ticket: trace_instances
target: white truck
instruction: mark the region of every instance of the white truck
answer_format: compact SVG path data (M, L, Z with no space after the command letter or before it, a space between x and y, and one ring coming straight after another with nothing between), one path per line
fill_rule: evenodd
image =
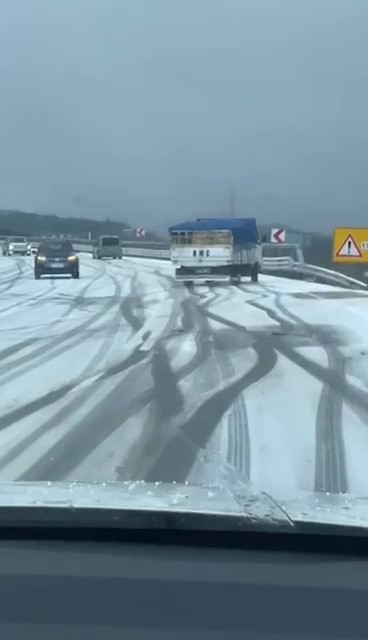
M259 272L262 267L262 247L258 237L258 232L255 218L201 218L196 220L182 223L170 227L169 231L171 242L170 256L172 263L176 266L175 275L176 279L184 281L188 284L200 280L208 281L229 279L231 281L239 282L243 276L250 276L252 282L257 282Z

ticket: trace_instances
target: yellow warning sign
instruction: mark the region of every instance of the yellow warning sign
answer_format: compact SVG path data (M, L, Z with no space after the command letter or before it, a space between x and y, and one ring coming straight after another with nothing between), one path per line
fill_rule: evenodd
M335 228L333 235L333 261L343 263L368 263L368 228Z

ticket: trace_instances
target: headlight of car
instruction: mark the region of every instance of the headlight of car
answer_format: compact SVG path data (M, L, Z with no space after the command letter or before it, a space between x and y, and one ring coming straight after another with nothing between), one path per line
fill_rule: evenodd
M12 243L8 245L10 246L8 248L11 252L14 248L14 245Z
M46 261L46 257L44 256L36 256L37 263L38 262L44 262Z
M68 261L75 261L77 260L77 256L76 255L72 255L68 257Z

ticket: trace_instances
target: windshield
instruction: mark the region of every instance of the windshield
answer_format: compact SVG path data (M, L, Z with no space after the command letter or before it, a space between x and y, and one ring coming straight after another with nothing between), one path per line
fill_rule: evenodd
M38 248L38 254L44 256L66 256L70 255L74 253L73 247L70 243L66 242L51 242L49 243L41 243Z
M133 495L153 504L153 483L160 483L158 502L162 508L167 484L176 483L166 504L183 508L195 499L203 512L219 506L217 490L232 509L251 502L234 497L234 487L267 498L290 518L352 521L357 502L343 509L345 497L368 505L368 157L367 118L368 0L269 0L79 0L1 0L0 11L1 146L0 269L0 511L5 482L44 483L41 500L51 499L60 482L104 486L110 496L126 482L137 482ZM105 505L97 490L87 499ZM196 487L188 501L179 497ZM126 505L126 492L116 498Z
M105 237L101 239L101 242L102 246L119 246L120 244L120 239L117 237Z

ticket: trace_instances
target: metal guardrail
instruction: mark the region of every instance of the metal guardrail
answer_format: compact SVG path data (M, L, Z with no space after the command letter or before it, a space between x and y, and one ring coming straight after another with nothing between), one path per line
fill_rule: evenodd
M170 258L170 251L167 249L160 250L144 248L139 248L123 247L123 255L139 257L155 258L169 260ZM267 257L263 258L264 270L271 270L283 268L290 268L294 263L293 259L289 256L285 256L281 257Z
M368 289L368 285L362 281L352 278L341 273L313 265L310 265L303 262L296 262L289 256L284 256L280 257L264 257L262 263L262 271L270 273L278 273L287 277L303 279L310 279L324 283L333 284L342 287ZM158 250L143 248L130 248L124 247L122 255L161 259L170 260L170 252L167 250Z
M281 257L263 257L262 262L263 267L263 271L267 270L284 269L290 269L295 263L291 256L285 256Z
M269 262L267 258L263 260L263 271L272 273L278 276L289 278L295 278L305 280L310 280L321 283L325 283L346 288L357 288L368 291L368 285L364 282L338 272L314 265L304 263L300 263L292 261L278 264L275 261Z
M302 274L305 276L309 276L316 279L327 280L329 283L351 288L360 288L368 290L368 284L362 281L338 272L321 267L307 264L299 265L296 262L293 266L293 270Z
M135 248L123 246L123 255L134 257L143 257L160 259L169 260L170 258L170 251L167 249L154 249L138 247Z
M274 258L291 257L295 262L304 263L304 254L302 249L299 245L290 243L286 243L278 245L271 243L262 243L263 256L267 258Z

